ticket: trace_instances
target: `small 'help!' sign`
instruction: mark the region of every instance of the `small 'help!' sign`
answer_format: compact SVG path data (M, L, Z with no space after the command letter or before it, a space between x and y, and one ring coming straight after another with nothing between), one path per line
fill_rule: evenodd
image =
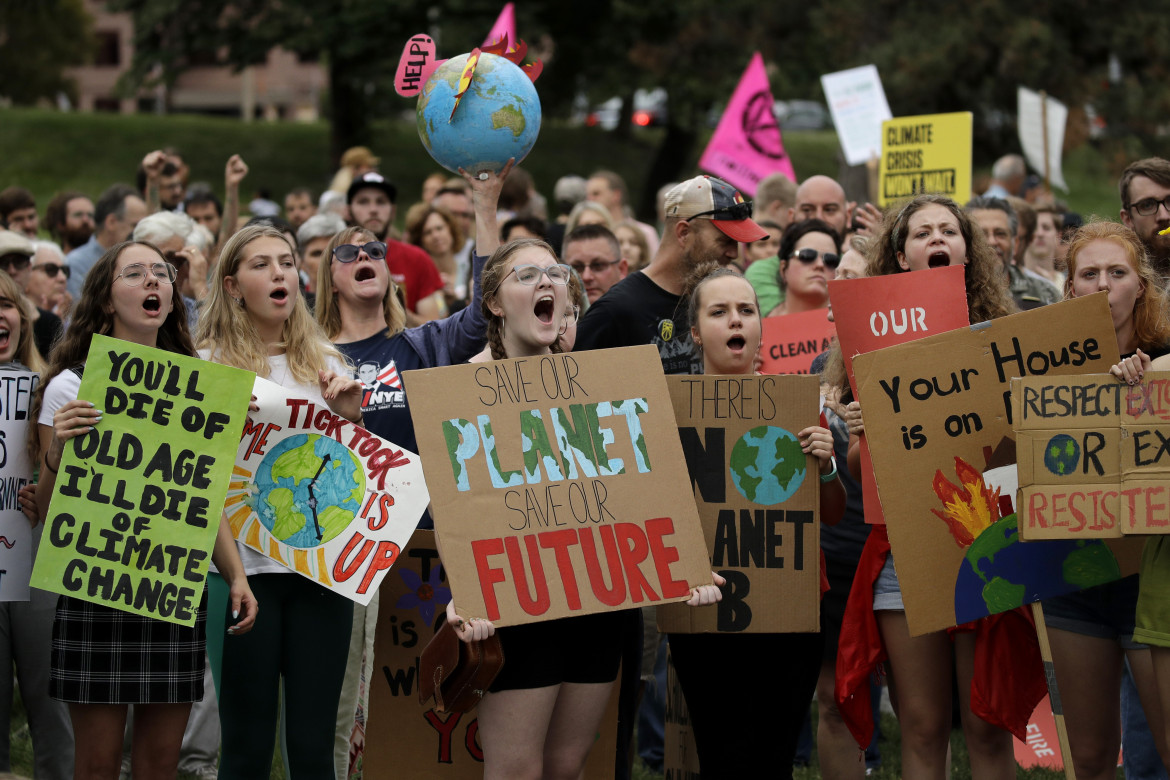
M129 612L189 626L194 625L241 429L244 425L253 381L252 373L95 334L78 396L103 410L103 418L93 430L70 440L64 451L31 583L36 587Z

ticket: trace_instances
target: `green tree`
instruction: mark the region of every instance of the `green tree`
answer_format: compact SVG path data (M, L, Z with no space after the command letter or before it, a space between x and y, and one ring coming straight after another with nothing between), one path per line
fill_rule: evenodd
M66 67L84 64L93 49L92 21L81 0L12 0L0 4L0 73L4 74L0 95L19 105L31 105L42 99L52 99L62 92L75 98L75 86L64 72Z

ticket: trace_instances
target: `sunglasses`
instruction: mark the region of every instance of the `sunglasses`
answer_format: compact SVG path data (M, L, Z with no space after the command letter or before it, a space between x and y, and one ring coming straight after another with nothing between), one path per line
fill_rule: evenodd
M379 241L374 241L361 245L346 244L335 247L332 256L340 263L350 263L356 261L360 253L364 251L371 260L385 260L387 252L387 245Z
M795 251L791 256L792 259L796 259L805 264L811 264L821 257L826 268L830 270L834 270L839 266L840 260L840 255L831 252L819 253L814 249L810 248L806 248Z
M29 256L22 254L9 254L0 257L0 269L7 271L11 270L22 271L30 267L31 259Z
M41 271L50 278L55 277L62 272L67 280L70 276L71 270L68 265L46 262L35 266L35 269Z
M746 201L741 203L736 203L726 207L702 212L684 220L688 222L699 217L707 217L714 221L741 221L751 218L753 208L751 202Z

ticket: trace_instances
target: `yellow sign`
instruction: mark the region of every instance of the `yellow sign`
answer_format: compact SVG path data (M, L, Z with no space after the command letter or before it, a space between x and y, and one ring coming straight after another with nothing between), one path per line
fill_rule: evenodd
M925 193L945 194L963 204L971 195L973 115L969 112L956 113L902 117L886 120L882 125L882 148L879 201L881 207Z

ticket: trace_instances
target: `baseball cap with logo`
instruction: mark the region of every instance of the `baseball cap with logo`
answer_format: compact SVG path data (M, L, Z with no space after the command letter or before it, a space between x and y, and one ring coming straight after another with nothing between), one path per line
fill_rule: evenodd
M15 254L23 255L31 257L35 254L35 248L31 240L19 233L7 230L0 229L0 256Z
M354 178L347 191L346 203L350 204L359 190L369 187L379 189L385 193L392 204L396 202L397 189L392 183L379 173L375 172L368 172Z
M751 242L768 238L768 233L751 219L752 206L750 201L745 201L741 194L725 181L711 176L701 175L677 185L668 192L665 198L665 215L689 221L696 218L709 219L719 230L736 241Z

